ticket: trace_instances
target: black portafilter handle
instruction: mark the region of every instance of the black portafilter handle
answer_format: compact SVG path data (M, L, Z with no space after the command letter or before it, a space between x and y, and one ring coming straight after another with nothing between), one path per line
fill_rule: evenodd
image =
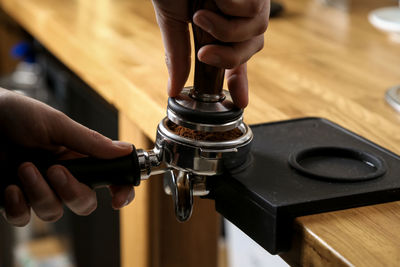
M76 179L92 188L108 185L128 185L139 186L141 179L141 173L137 151L133 145L133 151L128 155L112 159L101 159L92 157L88 157L65 160L53 160L48 157L39 159L31 158L33 160L18 160L3 162L0 167L0 208L4 208L4 191L6 187L13 184L20 185L20 182L17 176L17 169L20 164L27 161L33 162L45 179L47 176L46 174L49 167L57 164L66 167L69 171Z

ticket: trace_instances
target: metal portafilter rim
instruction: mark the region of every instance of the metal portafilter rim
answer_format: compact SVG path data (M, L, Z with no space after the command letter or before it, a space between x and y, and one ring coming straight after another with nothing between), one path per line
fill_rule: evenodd
M202 149L220 149L237 148L245 145L251 141L253 137L252 131L251 131L250 127L241 121L239 125L234 128L238 128L243 134L239 137L231 140L221 141L215 142L217 141L207 141L191 139L177 134L172 131L167 124L170 118L166 117L159 123L158 128L159 132L163 135L176 142Z

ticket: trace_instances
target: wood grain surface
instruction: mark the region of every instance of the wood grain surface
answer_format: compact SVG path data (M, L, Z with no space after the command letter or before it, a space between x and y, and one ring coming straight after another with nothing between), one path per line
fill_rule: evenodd
M124 267L132 266L145 267L150 266L151 258L151 248L152 246L150 237L152 216L150 200L151 202L151 184L147 181L143 181L140 186L135 188L135 195L134 204L122 208L120 214L120 229L121 251L121 266ZM136 148L149 149L152 147L152 143L150 139L145 136L135 124L130 121L125 114L119 112L119 132L120 138L135 144Z
M400 115L384 102L385 91L390 87L400 83L400 44L390 41L386 35L374 29L367 21L368 12L376 8L396 4L394 0L348 0L348 10L327 5L317 0L282 0L287 9L282 17L271 20L266 36L265 48L252 59L248 66L250 86L250 105L245 111L246 123L257 123L309 116L325 117L400 155ZM95 4L88 0L61 1L47 0L0 0L0 6L72 70L103 96L108 101L124 112L125 116L153 141L155 136L156 125L165 114L167 99L166 91L167 77L160 34L156 24L150 0L98 0ZM302 217L296 220L296 236L293 249L283 257L294 265L316 266L337 265L376 266L400 266L400 206L399 202ZM192 83L191 75L188 84Z

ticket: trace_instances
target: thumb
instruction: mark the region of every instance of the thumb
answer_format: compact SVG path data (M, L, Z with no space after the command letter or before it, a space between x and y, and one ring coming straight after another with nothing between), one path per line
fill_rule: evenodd
M58 145L67 147L68 149L87 155L99 158L108 159L126 155L132 152L133 147L130 143L118 141L113 141L97 132L86 127L74 121L64 114L58 111L56 117L49 121L49 135L52 139L52 141Z
M169 74L168 89L169 96L173 97L178 95L183 88L190 72L191 56L190 37L188 27L188 22L177 20L163 13L162 11L156 10L156 18L161 31L165 52L165 59Z

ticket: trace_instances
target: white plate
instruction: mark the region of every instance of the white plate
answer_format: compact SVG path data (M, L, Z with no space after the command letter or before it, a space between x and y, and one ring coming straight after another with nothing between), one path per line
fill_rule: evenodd
M382 8L372 11L369 15L369 20L372 25L381 30L390 33L400 34L400 8L398 7L385 7L387 8Z

